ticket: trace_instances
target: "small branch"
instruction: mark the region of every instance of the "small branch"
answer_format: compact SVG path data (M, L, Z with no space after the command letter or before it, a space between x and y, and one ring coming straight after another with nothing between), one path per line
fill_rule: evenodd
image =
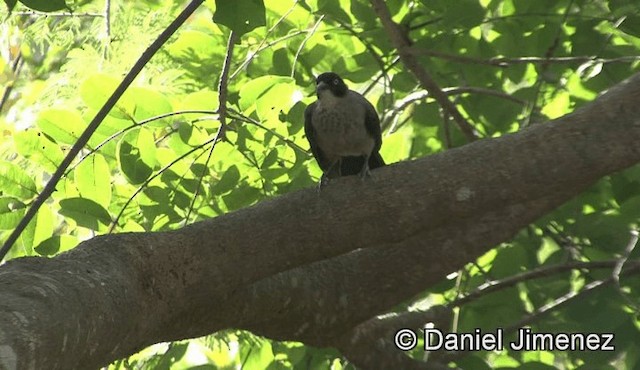
M89 12L83 13L61 12L43 12L31 10L30 11L26 11L12 12L11 15L33 16L46 17L81 17L100 18L105 17L105 13L95 13Z
M584 286L583 289L577 292L572 291L537 309L527 315L517 322L504 328L505 335L512 333L521 328L530 325L545 315L565 306L580 297L582 297L615 282L612 276L606 279L594 281ZM440 361L447 362L454 361L463 356L467 356L467 352L450 352L446 353L435 353ZM634 266L624 272L625 275L640 272L640 261L635 261ZM602 263L613 265L618 261L603 261L601 262L576 263L579 264L594 264L599 265ZM563 267L569 265L562 265L557 267ZM585 266L575 268L584 268ZM606 266L597 266L601 268Z
M639 238L639 234L637 230L633 230L629 233L631 233L631 237L624 251L622 256L617 261L612 272L612 276L617 284L619 284L619 280L620 274L624 265L627 261L630 255L635 248L637 244Z
M305 37L299 46L293 59L291 70L291 74L290 77L294 78L295 74L295 69L299 56L303 49L306 44L307 41L316 33L319 26L322 22L325 16L321 15L320 17L311 29L307 36L305 36Z
M425 90L420 90L412 93L399 100L397 100L393 107L385 113L382 119L382 127L388 127L393 119L394 123L391 125L390 132L394 132L398 127L395 121L395 119L399 113L415 102L423 100L430 96L429 92ZM441 89L447 96L456 95L467 93L472 93L488 95L511 101L525 106L528 102L503 92L479 87L450 87ZM444 115L443 119L448 120L447 115Z
M65 172L65 176L69 174L72 171L81 163L104 146L119 136L137 127L140 127L152 122L169 117L178 115L189 114L206 114L215 115L216 113L215 111L203 110L186 110L180 111L171 112L163 114L145 119L139 122L136 122L127 127L122 129L108 137L91 150L73 165Z
M231 31L228 41L227 46L227 51L224 62L218 87L219 99L219 105L218 109L219 119L223 129L222 136L224 138L224 131L226 128L227 105L228 85L229 71L233 53L234 48L237 37L236 33L233 31Z
M111 28L111 0L106 0L105 3L104 13L105 17L105 39L106 43L104 49L103 57L107 60L108 55L108 51L111 45L111 33L112 35Z
M377 52L373 46L363 37L362 32L355 31L355 29L338 18L332 19L341 26L340 27L344 29L361 42L378 65L381 75L384 79L383 85L385 94L394 95L391 87L391 80L389 76L387 67L381 56ZM363 95L367 96L366 95L377 83L377 81L368 86Z
M390 12L383 0L370 0L376 13L377 13L393 44L398 50L400 58L406 66L417 78L423 87L430 92L434 98L442 107L454 120L462 132L469 141L475 141L478 137L476 132L473 127L461 114L453 103L448 98L429 74L412 54L410 50L410 43L398 24L392 20Z
M22 51L18 52L18 53L11 66L11 68L13 75L13 82L7 83L1 98L0 99L0 113L2 112L6 104L7 103L12 92L21 69L23 63Z
M421 48L413 46L410 51L413 55L420 56L428 56L442 59L454 62L468 64L476 64L487 65L497 67L507 67L518 64L567 63L586 63L590 62L607 64L612 63L628 63L640 61L640 56L625 56L614 58L602 58L595 56L574 56L552 57L547 58L543 57L515 57L511 58L505 57L498 57L487 59L483 59L458 55L446 53L438 51Z
M112 233L115 229L119 220L122 216L124 212L133 199L143 190L156 178L164 173L168 169L181 160L187 157L196 151L202 149L208 144L218 142L216 141L220 139L218 133L215 137L207 141L200 145L193 148L179 156L163 167L156 173L151 176L143 182L129 198L122 207L120 211L117 216L113 219L110 226L109 225L108 234Z
M194 0L185 7L185 8L145 51L134 65L130 71L95 116L70 150L67 155L60 164L40 194L34 201L16 227L9 236L0 250L0 261L4 258L12 246L36 214L39 209L55 190L56 186L71 163L87 143L92 135L126 90L147 63L170 37L187 19L201 4L205 0Z
M638 305L630 299L627 295L622 289L620 285L620 275L624 266L627 262L630 255L635 248L638 242L639 234L637 230L630 230L631 237L623 253L618 260L615 265L612 271L612 278L617 290L621 297L625 300L628 305L638 311Z
M252 54L249 50L250 56L245 59L231 75L229 79L232 79L255 58L255 56L263 50L269 48L273 45L281 41L300 34L305 33L305 31L298 31L292 34L288 34L281 38L270 42L266 42L268 38L279 25L281 23L286 19L295 8L298 4L299 0L295 0L294 4L272 25L267 31L264 37L258 45L256 49Z
M607 268L614 267L618 260L606 260L608 261L588 262L574 262L561 265L557 265L537 268L533 270L497 281L489 281L477 287L474 291L459 298L449 303L450 306L461 306L479 298L489 293L497 291L514 286L518 283L525 281L543 277L548 277L555 274L572 270L581 269L586 269ZM640 260L630 262L634 269L640 268Z
M602 280L598 280L585 285L582 290L575 292L570 292L558 298L554 301L542 306L531 313L518 322L505 328L505 333L513 332L519 328L529 325L544 315L566 305L577 298L591 293L597 289L608 285L615 282L613 277ZM627 270L626 273L636 273L640 270L640 266L636 263L633 267Z
M455 95L467 93L473 93L493 96L514 102L522 105L526 105L527 101L517 98L512 95L503 92L485 88L468 86L466 87L458 87L444 88L443 91L448 95Z
M232 117L240 121L248 123L258 127L272 134L295 149L304 154L310 156L309 151L274 130L267 127L262 124L258 121L242 114L234 109L228 108L228 111Z
M219 99L218 116L220 123L218 130L213 140L203 167L202 171L198 177L198 184L195 189L194 194L191 200L185 219L188 223L191 213L194 207L199 194L202 181L205 175L205 172L208 167L217 143L224 138L227 126L226 120L227 116L228 83L230 66L233 58L233 52L235 44L238 35L232 30L229 37L227 45L227 50L220 76L219 86L218 84Z

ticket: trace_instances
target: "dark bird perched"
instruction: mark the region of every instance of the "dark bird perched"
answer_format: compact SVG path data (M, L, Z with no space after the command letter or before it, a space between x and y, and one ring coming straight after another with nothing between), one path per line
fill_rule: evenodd
M316 80L316 91L318 100L307 107L305 111L305 133L311 147L312 152L323 172L320 186L324 185L329 179L358 174L363 178L370 176L370 170L386 165L379 152L382 143L380 121L376 111L372 104L360 94L349 89L342 79L336 73L328 72L319 75Z

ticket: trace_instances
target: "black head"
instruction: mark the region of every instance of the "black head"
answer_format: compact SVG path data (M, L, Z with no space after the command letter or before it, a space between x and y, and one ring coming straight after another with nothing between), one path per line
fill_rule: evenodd
M339 97L343 96L348 92L348 88L340 76L335 73L331 72L326 72L319 75L316 79L316 90L319 98L321 92L325 90L331 91L333 95Z

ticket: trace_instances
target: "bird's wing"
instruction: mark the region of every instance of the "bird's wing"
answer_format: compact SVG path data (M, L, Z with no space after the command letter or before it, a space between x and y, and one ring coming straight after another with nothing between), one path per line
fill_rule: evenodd
M324 172L328 170L330 166L330 164L326 157L320 148L317 141L316 132L314 127L312 123L312 118L317 102L314 102L308 106L305 110L304 115L304 126L305 134L310 145L312 153L321 168Z
M360 94L356 94L359 96L365 111L365 127L367 132L373 137L375 144L373 153L378 152L381 147L382 142L380 121L377 113L374 107L365 97Z
M374 107L365 97L358 93L356 93L360 99L364 108L365 114L365 128L368 134L372 136L374 140L374 148L371 156L369 159L369 167L373 169L386 165L379 152L382 142L381 129L379 117Z

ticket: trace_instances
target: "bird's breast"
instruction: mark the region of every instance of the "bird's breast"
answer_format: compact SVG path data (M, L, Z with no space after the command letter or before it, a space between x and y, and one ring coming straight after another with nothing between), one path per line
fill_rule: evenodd
M374 146L374 140L367 132L365 126L365 112L362 106L346 101L331 102L334 104L319 105L314 111L312 119L312 123L317 133L318 144L327 155L332 156L357 156L370 154Z

